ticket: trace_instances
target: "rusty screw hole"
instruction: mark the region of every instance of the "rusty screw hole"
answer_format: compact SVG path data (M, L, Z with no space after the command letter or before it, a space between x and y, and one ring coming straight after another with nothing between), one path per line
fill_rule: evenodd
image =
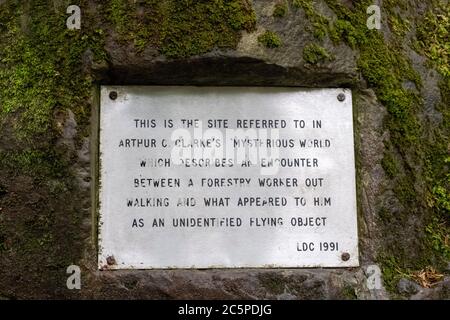
M117 99L118 95L116 91L111 91L109 95L110 99L113 100Z
M116 263L114 256L108 256L106 259L108 265L115 265Z
M341 259L344 261L348 261L350 258L350 254L346 252L342 254Z

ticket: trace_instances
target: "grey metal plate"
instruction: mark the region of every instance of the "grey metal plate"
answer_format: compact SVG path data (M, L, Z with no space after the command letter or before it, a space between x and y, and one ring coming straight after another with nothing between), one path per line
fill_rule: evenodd
M103 86L101 90L100 125L100 169L99 248L98 269L292 267L358 267L358 246L356 208L355 173L351 91L343 89L323 89L228 87L187 87ZM110 91L117 91L117 98L111 100ZM341 93L345 95L345 101L338 101L337 96Z

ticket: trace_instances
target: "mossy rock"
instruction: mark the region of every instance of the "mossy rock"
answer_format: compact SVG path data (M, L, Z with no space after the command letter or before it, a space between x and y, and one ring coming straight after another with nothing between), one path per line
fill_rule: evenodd
M281 46L282 44L282 42L278 35L274 32L270 31L265 31L263 34L258 37L258 41L266 47L269 48L277 48Z
M332 60L333 58L326 50L326 49L316 44L308 44L303 50L303 57L304 61L310 64L316 64L327 61L328 60Z

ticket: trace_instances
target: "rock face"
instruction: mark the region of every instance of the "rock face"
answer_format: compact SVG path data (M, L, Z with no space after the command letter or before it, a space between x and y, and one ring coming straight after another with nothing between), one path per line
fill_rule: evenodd
M383 1L380 30L367 28L367 9L374 1L242 0L205 2L191 0L175 1L81 0L81 30L66 30L66 0L22 2L7 0L0 2L0 237L0 298L37 298L266 299L387 299L391 298L448 299L449 225L448 165L450 84L446 40L449 30L448 1ZM361 267L352 269L245 270L96 271L96 231L97 171L93 159L97 153L96 111L99 84L282 86L323 87L350 87L353 93L359 234ZM429 266L444 274L444 280L427 290L405 278ZM69 290L66 285L68 265L81 266L82 290Z
M420 287L417 283L407 279L403 278L398 282L397 287L397 289L399 293L409 295L417 293L420 289Z

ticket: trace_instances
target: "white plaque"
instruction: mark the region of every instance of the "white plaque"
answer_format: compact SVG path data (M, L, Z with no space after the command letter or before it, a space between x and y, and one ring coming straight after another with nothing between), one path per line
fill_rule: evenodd
M344 267L358 266L358 249L354 152L351 91L346 89L315 89L256 87L182 87L106 86L101 88L100 123L100 183L99 216L99 269L201 268Z

